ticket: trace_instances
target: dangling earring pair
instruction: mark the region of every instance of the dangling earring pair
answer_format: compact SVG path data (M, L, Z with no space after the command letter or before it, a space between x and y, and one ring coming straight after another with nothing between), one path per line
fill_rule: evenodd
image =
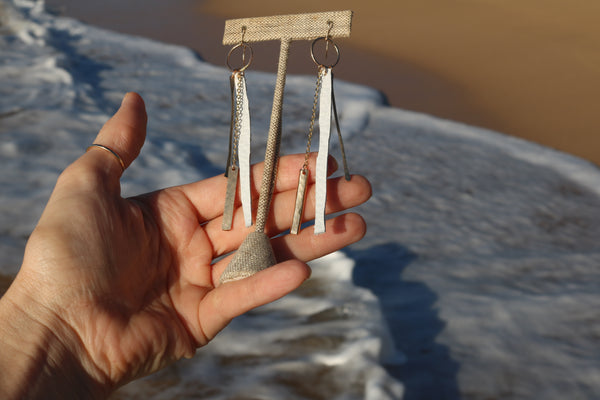
M233 47L229 52L227 58L227 64L232 72L230 77L231 95L231 117L228 158L225 175L228 179L222 225L222 230L231 230L232 226L237 184L239 175L241 199L245 223L248 228L252 223L250 176L250 141L251 137L250 126L250 116L245 77L245 70L252 64L253 54L252 47L244 39L246 28L242 26L242 37L241 42ZM238 68L233 68L230 63L231 56L238 49L242 51L242 66ZM250 58L246 61L246 50L250 50Z
M325 233L325 209L327 193L327 164L332 112L336 126L341 149L346 181L350 179L343 142L340 129L333 87L333 69L340 60L340 50L329 35L334 24L329 20L326 36L315 39L311 46L311 58L318 67L318 73L304 163L300 170L291 233L298 234L301 224L309 170L308 163L312 138L316 120L317 106L319 106L319 147L316 164L315 233ZM222 226L222 230L231 230L232 226L237 184L239 175L241 198L245 224L248 228L252 224L250 181L250 117L244 72L252 62L253 54L252 47L243 39L247 28L242 27L242 40L230 50L227 59L227 64L232 72L230 79L232 105L228 159L225 175L228 179ZM335 49L335 61L329 65L318 62L315 53L315 45L322 41L325 45L325 59L327 59L330 45ZM242 52L242 68L233 68L230 63L231 54L239 48ZM246 61L246 50L250 50L250 59Z
M325 233L325 209L327 193L327 165L332 112L336 126L341 149L346 180L351 180L350 176L340 129L333 87L333 69L339 61L340 55L339 48L328 35L334 25L330 20L327 35L314 40L311 46L311 56L318 68L318 73L308 137L304 163L300 170L293 218L290 233L298 234L301 224L306 191L307 181L309 173L308 163L318 104L319 108L319 144L316 166L315 222L314 234ZM332 45L336 53L334 62L328 65L318 62L314 50L316 44L324 40L326 48L325 53L327 59L329 45Z

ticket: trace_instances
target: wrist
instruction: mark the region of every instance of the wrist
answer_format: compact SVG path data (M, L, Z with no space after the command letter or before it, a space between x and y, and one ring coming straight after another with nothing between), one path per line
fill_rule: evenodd
M83 348L76 334L63 322L58 314L37 301L19 286L19 282L15 282L0 300L0 371L0 399L39 399L104 398L107 394L106 388L98 378L89 373L90 365L85 360Z

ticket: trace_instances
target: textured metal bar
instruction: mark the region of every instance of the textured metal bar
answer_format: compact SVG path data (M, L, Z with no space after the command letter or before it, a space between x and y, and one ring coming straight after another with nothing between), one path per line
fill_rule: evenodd
M233 217L238 177L238 173L239 169L234 166L230 166L228 169L227 185L225 202L223 218L222 225L222 229L226 231L231 230L232 226Z
M325 232L325 216L327 192L327 169L331 128L332 97L331 96L332 81L331 76L331 68L328 68L323 76L320 96L319 97L319 148L316 161L315 184L315 221L314 234L320 234Z
M334 88L333 81L333 71L332 73L332 86L331 90L332 96L332 105L335 123L339 140L343 163L344 173L346 181L350 181L351 177L347 161L345 149L341 132L336 103L335 98Z
M231 117L229 137L228 157L226 166L225 177L228 177L229 169L231 165L232 161L233 138L235 118L235 74L231 74L230 78L231 98Z
M305 198L307 181L308 173L307 169L304 168L300 170L296 195L295 205L292 224L291 228L290 233L294 234L298 234L302 220L303 210Z
M252 226L252 213L251 184L250 173L251 167L250 163L251 149L251 134L249 106L245 79L244 74L240 74L240 78L237 84L240 87L238 93L242 98L240 114L238 117L240 120L239 128L238 153L240 195L246 228Z

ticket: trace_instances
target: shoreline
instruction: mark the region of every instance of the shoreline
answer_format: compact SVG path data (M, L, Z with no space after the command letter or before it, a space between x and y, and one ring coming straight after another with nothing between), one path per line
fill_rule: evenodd
M600 73L594 66L600 64L600 26L585 24L600 6L586 3L565 11L558 0L545 0L544 7L536 7L541 0L528 5L490 4L466 0L460 7L413 0L394 5L377 0L366 5L359 0L331 0L327 9L351 9L355 11L352 37L339 41L343 59L334 71L339 79L370 86L384 93L391 106L432 115L519 137L578 156L600 165L600 137L596 138L600 123L596 116L598 107L597 94L600 90ZM303 5L266 0L250 4L234 0L228 7L215 0L180 0L166 4L160 0L132 1L46 0L47 6L62 15L76 18L92 25L188 47L199 53L205 61L223 66L228 49L221 44L225 18L271 15L323 10L319 0L307 0ZM256 48L253 69L275 73L277 44L260 43ZM314 75L314 65L297 43L290 55L288 73Z

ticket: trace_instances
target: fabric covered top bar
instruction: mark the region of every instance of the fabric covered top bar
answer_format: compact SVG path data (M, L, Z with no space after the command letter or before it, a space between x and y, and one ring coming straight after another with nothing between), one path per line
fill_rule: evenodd
M256 42L274 40L311 40L321 37L326 36L329 28L329 21L334 22L329 34L331 38L342 37L349 37L351 32L352 10L340 11L287 15L265 17L233 19L225 21L225 31L222 45L232 45L242 42L242 27L246 27L244 42Z

